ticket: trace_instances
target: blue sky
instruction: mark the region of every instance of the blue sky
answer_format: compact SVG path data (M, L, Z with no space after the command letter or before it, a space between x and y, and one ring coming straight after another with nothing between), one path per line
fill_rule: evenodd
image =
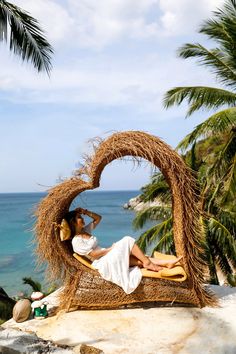
M53 68L50 79L44 74L39 74L28 64L22 64L18 58L12 55L4 44L0 44L0 122L1 126L0 155L1 172L0 179L0 192L21 192L42 191L54 185L60 177L69 177L82 159L83 154L92 151L87 141L95 136L106 137L115 131L134 130L143 130L160 137L173 147L200 122L208 116L208 112L200 112L185 120L186 106L163 110L162 99L165 91L175 86L198 84L218 86L213 77L205 68L196 65L194 61L184 61L176 57L176 49L185 42L206 41L196 31L200 23L211 15L212 11L223 4L223 0L110 0L59 0L15 0L14 3L28 11L38 19L55 51L53 58ZM132 163L116 161L105 168L101 182L101 189L138 189L150 179L151 167L145 163L141 168L134 169Z

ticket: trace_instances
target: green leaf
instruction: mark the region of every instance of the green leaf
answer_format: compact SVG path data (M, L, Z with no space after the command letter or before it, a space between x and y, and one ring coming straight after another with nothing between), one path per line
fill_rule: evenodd
M41 284L39 282L35 281L30 277L25 277L21 280L23 280L23 284L26 284L31 286L33 290L33 291L37 291L41 292L41 288L42 288Z
M235 106L236 104L236 94L232 92L223 89L203 86L190 86L188 87L177 87L173 88L166 93L164 97L163 103L165 108L168 108L174 105L180 105L185 99L190 106L186 116L190 116L194 112L202 108L209 109L215 109L224 105Z
M45 71L49 74L52 66L51 63L51 57L53 50L51 46L45 38L43 32L39 26L37 20L18 7L6 1L2 0L0 3L0 40L7 42L9 37L10 50L20 56L23 61L31 61L34 67L39 71ZM8 27L11 30L8 36Z
M178 144L177 149L182 149L182 151L186 150L190 146L195 143L199 139L208 137L214 135L218 135L229 132L233 128L236 126L236 107L232 107L234 108L229 108L222 111L216 113L211 116L202 123L196 126L193 131L189 134Z
M200 44L198 43L193 44L187 43L178 50L178 55L184 59L191 58L197 58L199 64L203 65L211 69L221 83L236 88L236 73L233 68L230 67L225 59L224 53L218 48L216 48L209 50Z
M133 221L133 226L135 230L142 228L149 221L157 220L158 221L164 220L170 217L171 213L171 207L169 206L152 206L137 213L135 218Z

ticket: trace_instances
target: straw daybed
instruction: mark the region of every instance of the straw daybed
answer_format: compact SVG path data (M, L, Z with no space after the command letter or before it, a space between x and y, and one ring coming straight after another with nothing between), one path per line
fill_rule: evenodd
M37 209L36 236L37 247L36 251L41 261L47 262L49 274L55 279L61 279L64 285L60 300L60 309L97 308L113 308L128 304L159 301L181 303L201 307L208 305L213 306L217 304L216 298L205 287L203 283L204 271L206 267L202 259L202 241L203 233L198 206L197 190L194 178L182 159L171 147L156 137L140 131L115 133L105 141L101 141L95 149L94 155L86 161L84 168L80 169L75 176L63 182L50 190L48 194L40 203ZM83 191L95 189L99 186L100 177L104 168L113 160L126 156L130 156L138 160L142 158L159 168L170 186L172 192L173 224L174 239L177 256L183 255L183 267L187 275L187 279L180 283L170 280L144 277L136 290L128 295L118 286L101 278L97 271L89 268L77 260L73 255L70 241L60 242L59 230L55 228L54 223L60 223L64 215L69 209L73 200Z

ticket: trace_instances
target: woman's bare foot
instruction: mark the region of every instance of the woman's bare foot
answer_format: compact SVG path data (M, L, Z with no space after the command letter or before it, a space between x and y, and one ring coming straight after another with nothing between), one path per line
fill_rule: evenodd
M151 262L157 265L160 265L169 269L173 268L176 264L177 263L184 257L182 256L179 257L171 260L166 261L168 260L161 260L153 258L151 258Z
M143 261L143 267L146 269L158 272L159 271L163 269L162 267L154 263L148 258L144 263Z
M182 256L180 257L179 257L175 259L168 261L167 265L165 266L169 269L173 268L176 264L177 263L184 257Z

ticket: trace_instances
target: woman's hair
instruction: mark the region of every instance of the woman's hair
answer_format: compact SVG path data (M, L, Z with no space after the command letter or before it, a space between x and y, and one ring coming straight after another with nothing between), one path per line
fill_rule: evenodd
M71 231L72 238L76 233L76 227L77 221L75 221L79 218L83 219L83 218L79 212L75 210L68 212L64 217L68 223L70 227Z

